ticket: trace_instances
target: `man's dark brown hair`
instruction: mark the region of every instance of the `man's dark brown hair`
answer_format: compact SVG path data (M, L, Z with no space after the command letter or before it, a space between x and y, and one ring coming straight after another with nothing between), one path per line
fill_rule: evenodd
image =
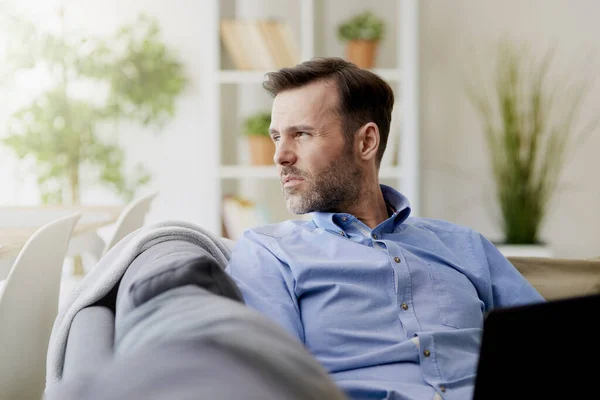
M339 105L338 113L342 120L342 127L345 137L346 144L352 145L354 141L354 135L357 130L368 122L373 122L378 126L380 134L380 142L377 155L377 168L380 164L386 147L389 134L392 113L394 102L394 94L391 88L385 81L375 74L365 69L361 69L354 64L341 58L331 57L327 58L313 58L294 67L281 69L277 71L268 73L263 86L274 98L280 92L291 89L298 88L319 80L335 82L338 91Z

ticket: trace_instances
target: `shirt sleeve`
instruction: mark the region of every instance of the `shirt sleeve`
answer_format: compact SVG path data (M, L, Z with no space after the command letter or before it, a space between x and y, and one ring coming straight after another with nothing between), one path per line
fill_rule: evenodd
M288 264L276 256L269 248L270 237L248 230L242 236L236 243L229 262L226 271L234 280L242 293L246 305L260 312L281 326L300 342L304 343L304 337L297 298L294 291L294 279Z
M490 241L481 235L479 236L488 264L491 284L493 307L508 307L546 301L540 294Z

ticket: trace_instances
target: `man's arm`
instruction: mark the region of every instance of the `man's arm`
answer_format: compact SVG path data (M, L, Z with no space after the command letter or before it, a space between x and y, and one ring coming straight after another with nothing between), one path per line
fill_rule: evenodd
M294 291L294 280L290 269L286 262L274 255L269 244L272 238L249 230L245 232L236 244L226 271L235 281L243 295L245 303L273 320L285 329L294 337L304 344L304 333L300 315L300 311Z
M507 307L546 301L539 293L495 246L491 242L481 235L478 235L488 263L493 303L490 308L501 307Z

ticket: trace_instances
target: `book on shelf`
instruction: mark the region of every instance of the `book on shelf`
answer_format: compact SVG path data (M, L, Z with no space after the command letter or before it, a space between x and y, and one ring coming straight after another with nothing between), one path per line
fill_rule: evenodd
M222 44L237 69L242 70L270 70L293 66L300 63L299 50L290 26L286 22L275 20L255 20L223 19L220 23L220 29Z
M221 39L225 48L227 49L229 55L236 66L239 69L245 70L253 68L249 61L249 56L245 54L246 50L240 45L238 38L238 34L236 31L236 21L230 20L223 20L220 25L221 35Z

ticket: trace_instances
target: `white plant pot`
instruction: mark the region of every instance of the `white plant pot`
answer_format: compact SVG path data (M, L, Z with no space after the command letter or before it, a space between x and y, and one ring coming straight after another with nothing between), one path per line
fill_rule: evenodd
M545 245L501 245L495 245L501 253L506 257L538 257L553 258L553 253L549 246Z

